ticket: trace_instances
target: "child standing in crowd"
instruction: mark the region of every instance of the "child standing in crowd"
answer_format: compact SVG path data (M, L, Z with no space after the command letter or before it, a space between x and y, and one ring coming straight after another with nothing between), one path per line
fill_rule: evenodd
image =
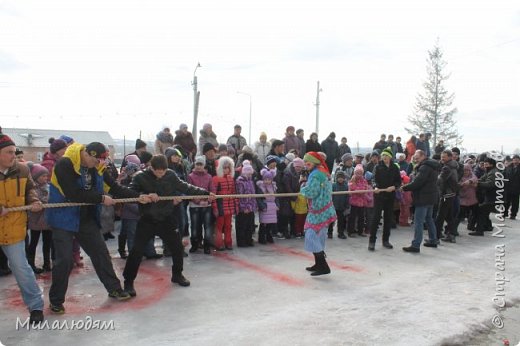
M28 212L28 227L30 230L30 242L26 254L28 262L35 274L39 274L44 271L51 272L51 257L54 258L54 251L52 243L52 232L45 221L44 212L43 210L39 212ZM29 165L31 175L35 184L35 188L39 200L43 203L48 203L49 187L48 183L49 179L49 171L43 166L39 164ZM43 257L44 261L43 268L35 267L35 259L36 250L41 233L43 241Z
M275 196L266 196L264 200L259 200L258 204L260 228L259 229L258 241L260 244L273 243L273 236L276 232L277 224L277 216L278 204ZM265 168L261 170L262 180L257 181L257 185L261 193L268 194L276 193L276 185L274 181L274 178L276 174L276 170L272 170Z
M346 194L340 194L332 196L333 202L337 217L337 226L338 238L342 239L346 239L345 233L346 227L346 219L349 212L349 196ZM337 170L335 176L336 182L332 184L332 192L341 191L348 191L349 187L346 181L345 172L341 170ZM333 238L333 232L334 222L331 222L328 228L328 238L331 239Z
M348 221L348 234L350 237L354 237L356 233L361 236L366 236L364 232L365 228L365 222L366 208L368 205L367 201L368 193L353 193L350 197L351 210ZM350 191L355 191L368 190L370 186L364 176L364 170L362 164L357 164L354 170L354 174L348 185ZM357 233L356 230L356 220L357 222Z
M238 204L236 198L218 198L213 205L213 212L216 218L215 245L218 251L222 251L226 249L232 250L232 241L231 230L232 216L236 214L238 210ZM219 158L217 168L217 175L211 179L213 180L212 192L218 195L228 195L235 194L235 185L233 177L234 171L234 162L230 157L224 156ZM224 232L224 246L222 237Z
M412 191L403 191L396 194L400 195L399 200L400 207L399 220L399 226L402 226L406 227L410 226L409 219L410 221L410 209L412 205ZM401 170L400 173L403 186L410 183L410 179L406 174L405 170Z
M460 189L459 193L460 197L460 210L457 224L466 218L468 221L467 225L467 229L471 231L475 231L476 219L478 211L477 186L478 179L473 172L471 164L464 164L464 173L460 182Z
M307 215L308 210L307 199L303 196L300 193L297 198L293 201L291 201L291 205L293 209L294 213L294 227L295 237L299 239L303 237L305 220ZM306 182L307 178L307 170L303 169L300 174L300 188Z
M206 199L195 199L190 201L189 205L191 224L191 246L190 253L196 252L202 243L202 238L204 234L203 245L205 254L210 254L213 242L212 239L213 231L211 203ZM205 156L198 156L195 160L194 170L188 175L188 183L208 191L212 191L212 179L211 175L207 173L205 169L206 161ZM201 231L204 226L204 233Z
M135 236L138 223L140 216L138 203L124 203L121 208L120 216L121 220L121 226L120 233L118 237L118 251L122 259L126 259L128 256L124 246L127 245L129 253L131 251L134 245ZM128 155L126 164L118 178L118 182L123 186L129 187L134 176L141 171L138 157L135 155ZM156 252L153 238L148 241L144 251L144 256L148 259L158 259L164 256Z
M236 218L235 229L236 227L236 239L238 247L254 246L252 237L254 226L255 212L257 208L256 198L252 197L248 198L240 198L238 202L239 212ZM251 164L248 160L242 162L241 174L236 181L236 192L241 195L248 194L255 194L255 186L252 178L254 170Z
M373 173L368 171L366 171L364 175L365 180L366 180L368 185L367 190L371 191L366 194L365 220L364 235L369 235L370 233L370 227L371 221L373 217L374 211L374 198L372 185Z

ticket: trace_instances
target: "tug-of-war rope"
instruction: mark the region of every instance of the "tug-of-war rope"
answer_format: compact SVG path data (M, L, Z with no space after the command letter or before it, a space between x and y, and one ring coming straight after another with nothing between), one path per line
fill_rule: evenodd
M270 193L268 194L245 194L223 195L215 195L215 199L244 198L254 198L277 197L296 197L300 195L300 193ZM187 200L200 199L207 199L208 195L197 195L195 196L159 196L159 201ZM94 205L93 203L83 203L65 202L63 203L52 203L42 204L42 208L55 208ZM332 192L332 195L345 195L365 193L391 192L389 187L385 189L371 190L340 191ZM30 205L6 208L4 210L9 212L22 211L28 211L33 207ZM140 201L140 198L125 198L121 199L112 199L116 203L135 203Z

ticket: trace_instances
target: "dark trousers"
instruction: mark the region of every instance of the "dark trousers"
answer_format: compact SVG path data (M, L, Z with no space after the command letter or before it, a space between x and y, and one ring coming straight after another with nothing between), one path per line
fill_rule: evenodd
M389 241L390 233L391 228L394 217L394 212L393 208L394 204L394 198L377 198L375 199L373 216L371 224L369 243L375 243L377 238L377 233L379 222L383 213L384 213L383 234L383 242Z
M344 234L344 233L346 229L346 225L347 223L345 215L343 214L344 210L340 210L336 209L337 221L337 229L338 235L340 234ZM328 233L331 234L333 233L333 229L335 222L331 222L333 223L330 223L328 229Z
M200 245L204 237L204 246L207 247L211 246L213 243L213 230L212 211L211 207L190 207L191 235L191 241L192 245L195 244Z
M183 262L184 250L181 237L178 230L174 230L174 225L172 220L166 220L158 222L145 218L141 218L138 223L133 247L128 256L123 274L126 282L133 283L137 275L146 245L148 241L157 235L161 238L163 242L172 251L172 277L182 273L183 269Z
M40 233L42 236L42 250L43 254L44 264L50 264L51 256L52 252L52 258L55 258L54 249L52 245L52 230L31 230L30 235L30 242L26 254L29 264L34 266L37 246L40 238Z
M475 226L477 221L478 209L478 204L475 204L471 206L460 206L460 210L458 218L458 223L459 223L465 219L467 219L467 229L473 231L475 230Z
M455 236L455 218L453 214L454 201L454 197L449 198L441 198L439 204L438 212L436 217L435 222L437 233L437 239L440 239L442 236L442 232L445 220L447 224L446 236Z
M350 214L348 220L348 233L356 233L356 220L357 222L357 234L358 232L360 234L364 232L365 216L365 208L363 207L351 206L351 209Z
M1 247L0 248L0 269L8 269L8 261L7 257L3 251Z
M53 235L52 235L56 258L53 263L52 272L52 283L49 292L49 299L51 304L56 305L64 303L68 285L69 276L73 266L73 238L77 239L81 247L90 258L98 277L103 284L106 290L110 292L121 287L120 281L114 271L109 253L104 239L96 222L90 218L85 218L80 221L79 232L74 232L57 229L53 229Z
M477 222L476 231L480 233L487 231L492 229L492 224L489 216L491 212L495 209L493 204L484 204L479 206L479 209L477 218Z
M236 234L236 238L237 246L242 247L248 246L253 243L252 236L254 228L254 219L255 215L254 212L244 213L241 212L237 214L235 224Z
M290 234L289 233L290 215L288 215L284 214L279 211L278 210L277 217L277 231L282 233L284 235Z
M516 217L519 209L519 205L520 193L508 192L506 194L505 204L505 208L504 217L507 217L508 215L512 217ZM509 213L509 209L511 206L511 210L510 214Z

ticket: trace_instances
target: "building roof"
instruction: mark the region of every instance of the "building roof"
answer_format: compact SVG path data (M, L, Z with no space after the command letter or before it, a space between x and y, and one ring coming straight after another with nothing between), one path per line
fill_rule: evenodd
M49 147L49 140L51 137L58 138L62 135L66 135L74 139L75 142L86 144L95 141L100 142L108 146L114 146L114 141L108 131L84 131L64 130L42 129L20 128L2 128L2 132L10 137L18 147Z

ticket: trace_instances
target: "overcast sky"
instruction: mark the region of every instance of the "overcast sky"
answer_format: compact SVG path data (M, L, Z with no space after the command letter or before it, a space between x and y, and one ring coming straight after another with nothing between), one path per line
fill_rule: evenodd
M410 135L403 131L426 76L426 57L438 38L451 76L446 86L456 97L458 129L464 136L463 147L472 152L502 148L508 153L520 147L520 2L511 0L489 1L426 1L420 0L344 1L243 0L197 1L71 0L0 1L0 126L109 131L114 138L137 138L141 130L143 138L151 140L164 125L176 130L181 123L193 124L193 93L191 82L198 61L203 66L197 70L201 98L198 124L212 123L219 140L226 141L235 123L242 124L244 137L249 138L249 98L238 91L252 95L252 139L256 141L261 130L267 132L268 138L282 137L287 125L304 128L307 136L315 129L316 82L320 80L320 141L333 129L338 137L347 136L351 146L372 146L382 133L401 135L405 141Z

